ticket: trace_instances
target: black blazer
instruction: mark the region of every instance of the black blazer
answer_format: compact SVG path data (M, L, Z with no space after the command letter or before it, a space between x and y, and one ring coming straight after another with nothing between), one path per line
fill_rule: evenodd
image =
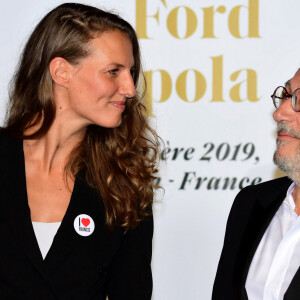
M151 299L152 285L152 277L150 268L153 230L153 221L152 217L145 220L135 230L129 230L125 235L123 229L109 231L105 229L104 208L101 198L96 191L89 187L82 176L78 175L75 180L74 188L68 208L45 260L42 258L32 226L27 198L25 175L23 147L22 141L12 138L0 137L0 263L0 299L18 300L22 299L41 300L74 300L78 299L105 300L107 294L110 300L135 300ZM95 230L89 237L83 237L76 233L73 222L76 217L81 214L87 214L94 220Z
M256 250L265 231L282 202L285 198L287 190L292 182L286 177L277 179L254 186L250 186L242 190L237 196L234 202L228 219L223 248L217 271L213 289L212 300L227 300L248 299L245 287L246 280L250 265ZM284 300L300 300L300 268L299 268L285 294Z

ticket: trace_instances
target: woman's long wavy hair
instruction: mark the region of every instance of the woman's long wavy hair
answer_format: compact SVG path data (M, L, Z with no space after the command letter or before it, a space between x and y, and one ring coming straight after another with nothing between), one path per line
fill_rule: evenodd
M135 69L134 84L137 89L139 77L143 78L141 71L140 51L137 36L131 25L114 13L107 12L87 5L71 3L65 3L50 11L40 22L31 35L25 47L17 70L12 82L12 86L10 94L10 104L6 124L1 130L5 134L23 139L38 139L47 133L55 117L56 109L53 96L53 81L49 71L49 64L54 57L61 57L75 65L90 54L88 44L91 39L101 36L103 32L119 30L127 34L132 43ZM106 212L106 223L109 228L121 226L127 229L135 227L141 220L151 213L151 208L153 200L153 182L157 175L156 163L159 142L158 137L154 130L149 126L145 107L141 101L142 96L137 93L135 97L127 102L122 117L122 124L117 128L106 128L94 125L88 126L83 140L72 152L65 169L67 174L74 176L80 171L84 169L87 182L92 187L97 189L102 196ZM37 131L26 135L27 130L39 124Z

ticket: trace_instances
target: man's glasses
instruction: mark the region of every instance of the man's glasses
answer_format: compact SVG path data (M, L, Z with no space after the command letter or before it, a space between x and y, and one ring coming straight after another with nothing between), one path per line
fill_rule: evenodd
M300 88L298 88L294 91L292 95L288 93L285 87L281 86L280 86L276 88L273 94L271 97L273 101L273 103L276 108L276 109L280 107L283 102L288 99L291 98L291 102L293 110L297 112L299 112L300 110Z

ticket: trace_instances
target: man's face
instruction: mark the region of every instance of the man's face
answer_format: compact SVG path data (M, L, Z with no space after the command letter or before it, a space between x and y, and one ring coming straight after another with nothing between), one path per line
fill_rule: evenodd
M295 112L292 107L291 102L291 98L287 98L281 105L274 113L273 116L274 119L277 123L277 149L274 155L274 163L290 177L295 182L300 185L300 112ZM300 70L298 70L292 79L289 80L286 84L286 88L288 93L292 94L296 89L300 87Z

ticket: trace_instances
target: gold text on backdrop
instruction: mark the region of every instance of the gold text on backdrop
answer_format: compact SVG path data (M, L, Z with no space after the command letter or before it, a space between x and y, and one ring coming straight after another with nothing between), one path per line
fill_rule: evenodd
M202 12L201 17L194 10L187 6L178 6L168 11L167 18L165 21L168 31L172 36L178 39L185 39L191 37L197 29L199 19L203 18L203 30L201 38L218 38L215 34L215 14L224 14L228 8L223 5L218 6L213 6L201 8ZM259 0L248 0L248 6L242 5L238 5L231 8L230 9L227 19L228 30L233 37L241 39L246 37L251 38L260 38L259 31ZM136 0L136 30L140 39L150 39L154 36L149 36L147 28L148 28L148 21L155 20L158 27L163 25L160 12L161 9L169 9L167 3L169 1L163 0L157 1L157 8L155 13L151 15L148 14L147 7L147 0ZM186 33L181 37L178 32L178 24L179 10L184 10L186 22ZM240 31L240 19L243 10L248 10L248 33L242 35ZM223 25L221 22L217 22Z
M177 78L173 79L170 73L162 69L157 70L151 70L144 72L147 83L147 102L145 103L150 114L150 116L153 116L153 112L152 103L155 102L161 103L166 102L170 98L173 88L173 82L175 82L175 89L179 99L189 103L194 103L200 100L204 95L207 89L206 77L200 71L193 69L185 70L178 75ZM255 70L246 68L235 71L229 75L230 80L235 83L231 88L229 92L230 100L238 103L247 100L251 102L256 102L261 98L257 96L257 74ZM212 91L212 98L208 101L213 102L225 102L223 90L223 80L224 76L223 67L223 56L211 57L212 63L212 83L211 87ZM188 99L187 90L189 72L194 78L194 85L193 90L195 91L192 99ZM160 92L161 91L159 99L153 99L153 89L157 90L157 84L159 87ZM245 91L245 84L246 86L245 98L241 96L243 87ZM238 83L235 82L239 79Z

